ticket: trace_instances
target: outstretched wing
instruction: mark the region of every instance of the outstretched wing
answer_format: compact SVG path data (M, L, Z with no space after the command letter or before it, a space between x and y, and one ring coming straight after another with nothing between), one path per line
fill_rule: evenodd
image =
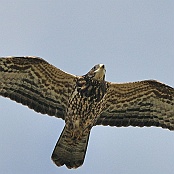
M150 81L144 81L129 83L120 84L108 83L110 87L109 88L107 93L105 97L106 107L102 113L97 121L96 125L101 125L119 126L117 127L123 126L127 127L128 126L141 126L139 127L148 126L155 126L165 128L172 130L174 129L174 89L166 85L156 81L148 80Z
M43 114L53 115L60 118L64 119L65 109L67 106L68 99L72 91L75 86L76 76L71 75L62 71L51 65L44 60L40 58L36 57L10 57L6 58L0 58L0 95L4 96L23 104L34 110Z

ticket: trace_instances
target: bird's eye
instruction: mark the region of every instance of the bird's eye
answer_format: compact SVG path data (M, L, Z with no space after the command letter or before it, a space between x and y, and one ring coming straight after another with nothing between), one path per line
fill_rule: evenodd
M98 69L98 65L97 65L95 66L94 67L94 71Z

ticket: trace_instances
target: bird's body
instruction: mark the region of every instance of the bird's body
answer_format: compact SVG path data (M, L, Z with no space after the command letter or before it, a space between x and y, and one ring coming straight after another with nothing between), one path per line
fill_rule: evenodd
M119 126L155 126L174 130L174 89L166 85L156 81L150 80L128 83L113 83L105 81L105 68L103 64L95 65L86 75L80 76L76 76L66 73L59 69L49 64L41 58L33 57L10 57L8 58L0 58L0 96L8 97L33 109L38 112L61 118L65 121L65 126L52 154L52 158L57 166L61 166L65 164L68 168L76 168L83 164L88 143L90 132L93 126L103 124L101 125Z
M80 166L83 162L85 155L89 136L91 129L94 125L104 106L104 102L103 98L106 92L107 86L105 82L96 80L92 80L86 76L84 76L77 79L76 86L69 100L69 104L66 112L65 121L66 124L53 153L52 158L58 166L66 164L68 168L76 167ZM67 149L69 150L64 150Z

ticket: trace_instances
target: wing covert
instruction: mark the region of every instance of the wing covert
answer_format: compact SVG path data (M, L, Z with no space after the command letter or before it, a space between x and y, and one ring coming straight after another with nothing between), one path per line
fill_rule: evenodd
M32 109L43 114L46 114L64 119L65 108L67 107L67 103L72 91L75 86L76 76L66 73L55 67L51 65L44 60L40 58L36 57L10 57L6 58L0 58L0 95L7 97L17 102L27 106Z
M152 80L147 80L145 81L119 84L113 83L109 83L109 88L107 93L105 97L106 104L105 108L98 119L95 125L107 125L120 127L123 126L127 127L128 126L137 126L141 127L146 126L155 126L165 128L172 130L174 129L174 90L173 88L159 82Z

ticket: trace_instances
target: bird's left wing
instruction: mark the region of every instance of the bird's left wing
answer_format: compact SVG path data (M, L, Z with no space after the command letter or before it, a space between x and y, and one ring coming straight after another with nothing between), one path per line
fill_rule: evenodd
M98 119L95 125L101 125L99 124L105 125L116 126L120 127L123 126L127 127L128 126L141 126L139 127L148 126L154 126L166 128L173 130L174 128L174 90L173 88L159 82L151 80L146 80L148 81L144 81L129 83L118 84L114 83L108 83L109 88L106 95L104 99L105 99L106 104L105 108Z
M0 95L11 99L28 106L29 108L33 109L37 112L44 114L53 115L60 118L64 119L65 109L67 107L67 103L70 96L75 85L76 76L66 73L55 67L51 65L44 60L40 58L36 57L10 57L6 58L0 58Z

